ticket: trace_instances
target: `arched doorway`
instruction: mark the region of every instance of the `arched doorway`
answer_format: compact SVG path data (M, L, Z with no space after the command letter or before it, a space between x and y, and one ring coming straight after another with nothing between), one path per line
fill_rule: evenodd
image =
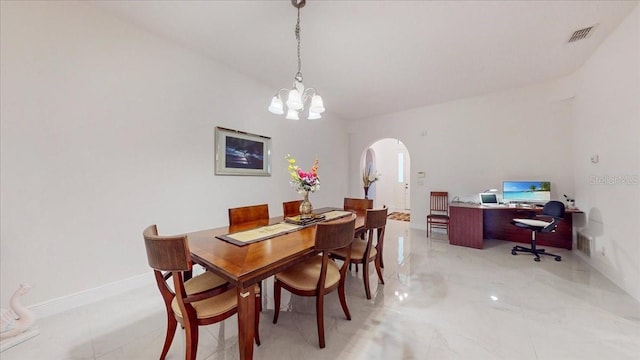
M366 169L370 167L372 171L380 174L379 180L373 183L368 192L368 197L374 200L374 207L381 207L383 204L389 207L390 211L403 211L408 212L410 209L410 158L409 153L405 145L399 139L385 138L372 143L369 147L364 150L361 159L361 168Z

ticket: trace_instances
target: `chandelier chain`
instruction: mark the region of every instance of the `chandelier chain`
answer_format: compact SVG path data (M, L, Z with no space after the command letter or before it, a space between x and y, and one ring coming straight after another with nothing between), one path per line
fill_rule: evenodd
M295 81L302 82L303 78L301 71L301 55L300 26L300 7L297 7L297 20L295 30L295 35L297 42L297 54L298 70L295 77Z

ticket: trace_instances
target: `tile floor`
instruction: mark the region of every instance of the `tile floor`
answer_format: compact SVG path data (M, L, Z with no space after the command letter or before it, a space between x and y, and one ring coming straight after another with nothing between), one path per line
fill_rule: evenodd
M325 303L326 349L318 349L313 298L294 297L283 291L283 303L286 308L276 325L272 324L273 306L273 282L266 281L265 308L260 316L261 346L255 349L254 359L537 359L640 359L640 304L567 250L556 250L563 258L562 263L546 257L538 264L528 255L511 256L512 242L488 241L486 248L479 250L449 245L445 235L426 238L424 231L409 228L407 222L389 220L385 242L385 285L379 285L372 269L373 300L365 300L361 272L350 272L347 287L348 301L353 320L345 320L335 292L329 295ZM37 320L41 334L0 354L1 360L84 359L114 360L119 359L158 359L164 337L164 308L155 285L151 283L125 296L119 296L61 314ZM200 328L198 359L238 359L236 316L221 324ZM184 343L183 332L179 329L167 359L183 359Z

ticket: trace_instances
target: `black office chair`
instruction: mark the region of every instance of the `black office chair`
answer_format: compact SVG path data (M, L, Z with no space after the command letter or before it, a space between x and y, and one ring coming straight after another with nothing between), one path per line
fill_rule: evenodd
M540 259L540 255L554 256L556 261L561 261L561 256L546 252L545 249L540 249L536 248L536 233L539 232L544 233L555 232L559 222L564 218L565 212L565 208L564 203L557 201L549 201L544 207L541 214L532 218L522 219L513 219L511 223L512 224L520 228L531 230L531 248L527 248L522 246L514 246L511 252L513 256L520 252L532 253L535 257L534 260L539 263Z

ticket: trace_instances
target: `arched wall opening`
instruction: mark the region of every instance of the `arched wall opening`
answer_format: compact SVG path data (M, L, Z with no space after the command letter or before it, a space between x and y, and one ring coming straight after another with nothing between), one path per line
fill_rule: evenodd
M394 211L409 212L411 207L410 204L410 155L408 150L404 143L398 139L390 138L383 138L372 143L362 151L360 162L360 168L363 169L361 176L364 176L367 169L372 174L378 174L378 179L369 188L367 197L374 200L374 207L381 207L386 204L390 212ZM364 180L360 180L363 185L362 196L364 196Z

